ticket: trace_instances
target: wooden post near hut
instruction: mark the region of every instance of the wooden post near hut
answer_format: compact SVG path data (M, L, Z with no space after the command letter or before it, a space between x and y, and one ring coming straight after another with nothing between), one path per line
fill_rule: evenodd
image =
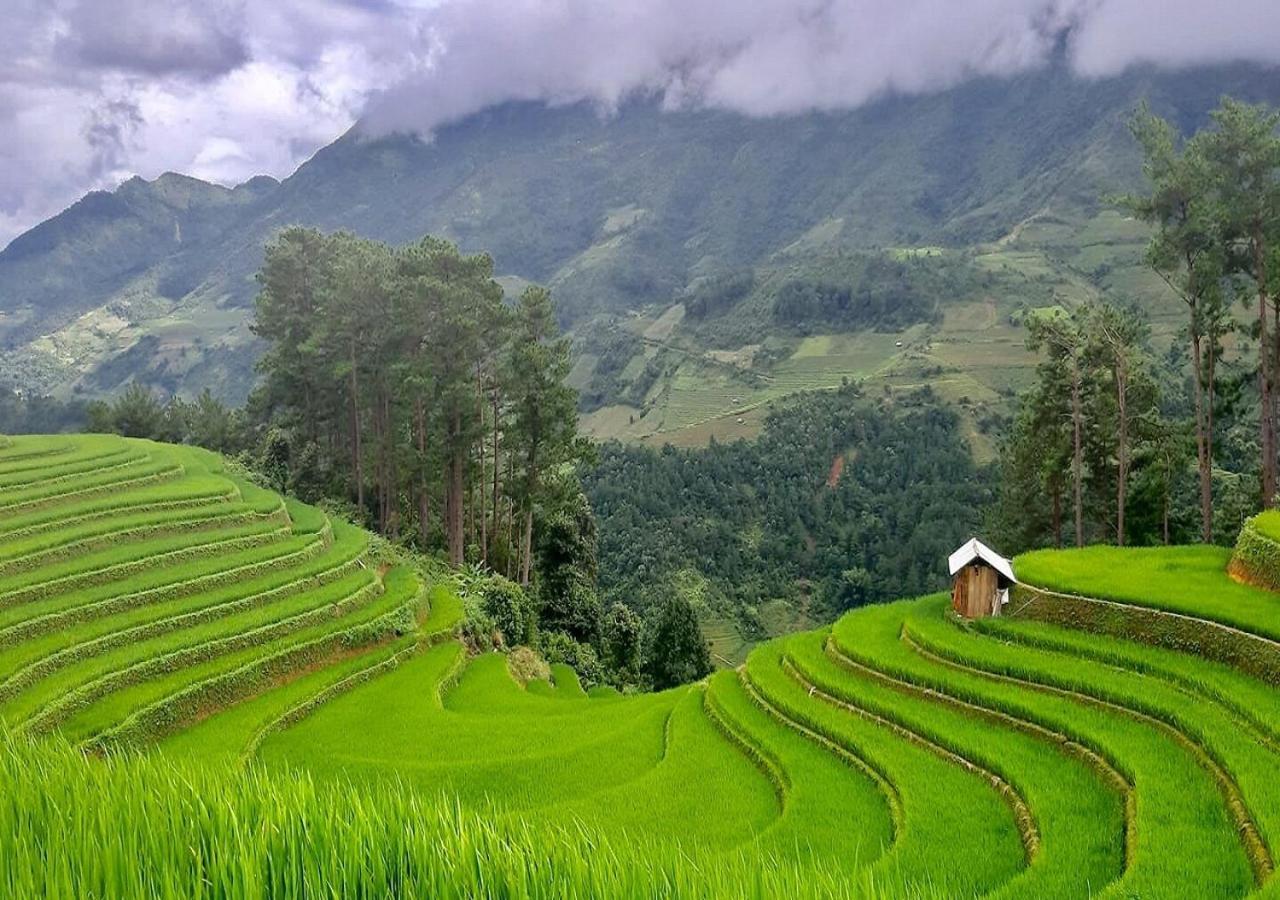
M959 615L969 619L1000 615L1007 600L1009 587L1017 583L1010 562L974 538L952 553L948 561L949 571L953 579L952 592L952 608Z

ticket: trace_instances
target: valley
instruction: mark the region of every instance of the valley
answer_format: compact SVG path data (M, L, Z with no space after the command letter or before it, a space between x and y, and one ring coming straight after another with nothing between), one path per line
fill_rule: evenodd
M793 0L504 4L487 1L66 2L15 6L0 46L0 390L0 898L123 900L563 900L944 900L1260 898L1280 896L1280 18L1270 11L1143 3L882 4Z

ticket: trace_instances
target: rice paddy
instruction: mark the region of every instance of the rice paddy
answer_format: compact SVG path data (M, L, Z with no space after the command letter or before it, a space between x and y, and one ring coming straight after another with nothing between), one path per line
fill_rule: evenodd
M1038 552L1015 561L1023 586L1002 618L962 622L940 595L854 610L830 626L770 641L701 684L631 696L583 683L569 667L553 666L550 680L519 684L501 653L469 656L453 634L463 609L451 583L376 553L363 530L246 482L212 453L108 436L19 437L0 443L0 859L3 896L252 897L425 896L630 897L1233 897L1275 894L1280 821L1280 595L1230 578L1228 551L1204 548Z

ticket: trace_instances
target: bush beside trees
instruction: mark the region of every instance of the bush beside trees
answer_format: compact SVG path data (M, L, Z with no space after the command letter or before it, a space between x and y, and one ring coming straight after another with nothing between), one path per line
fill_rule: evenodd
M705 677L713 670L709 648L701 633L695 611L689 601L678 593L672 593L661 602L645 632L643 658L644 674L654 690L662 690Z

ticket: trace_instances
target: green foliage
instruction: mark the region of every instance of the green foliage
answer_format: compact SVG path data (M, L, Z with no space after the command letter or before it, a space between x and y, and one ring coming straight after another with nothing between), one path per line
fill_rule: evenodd
M644 636L642 663L644 673L655 689L660 690L701 679L710 673L712 669L709 647L702 635L695 611L687 599L677 593L669 596L652 611L646 625Z
M83 430L88 418L87 404L80 400L63 401L53 397L15 388L0 379L0 435L52 433Z
M273 428L267 435L263 442L259 468L269 483L277 490L284 491L290 479L291 457L291 447L288 435L281 429Z
M968 295L983 281L994 281L994 276L977 268L971 261L956 255L934 255L901 259L885 254L865 255L852 254L835 257L806 271L779 277L773 290L772 315L777 322L810 331L900 330L918 322L937 322L940 318L940 296Z
M573 348L576 356L580 358L585 354L592 356L596 361L590 380L579 392L579 406L584 411L591 411L612 402L623 393L627 385L623 378L624 371L636 355L642 352L643 344L638 336L615 323L610 322L599 327L587 327Z
M595 586L597 575L597 526L591 506L583 493L576 491L567 501L560 503L540 524L535 552L537 575L534 586L539 604L539 621L546 629L566 632L579 641L593 643L598 639L602 609Z
M236 453L247 449L249 442L242 412L228 408L206 388L199 395L195 401L187 402L175 394L162 404L152 389L133 381L114 401L95 401L87 405L87 429L92 432L111 433L168 442L190 444L225 453Z
M533 641L537 623L537 615L532 603L523 590L516 584L499 576L493 576L484 583L480 590L482 610L488 616L496 630L501 633L504 643L511 648Z
M562 631L544 631L539 636L539 643L542 654L550 663L566 665L573 669L585 684L593 685L605 679L605 671L594 648L589 644L578 641L573 636Z
M755 286L756 280L755 274L750 269L708 277L697 282L687 291L682 300L687 314L691 319L698 320L714 317L728 312L750 293Z
M350 504L355 516L394 540L410 533L421 551L443 548L454 566L466 561L465 505L483 516L472 559L501 567L527 586L531 576L535 507L553 513L557 498L548 486L565 480L560 470L578 459L582 449L573 438L576 398L564 382L569 370L567 342L558 334L547 291L527 288L514 310L505 307L489 256L461 254L453 244L429 237L402 249L344 234L325 235L313 230L294 228L283 230L267 248L253 328L269 345L259 367L264 379L250 401L248 415L265 443L279 432L292 445L286 480L275 482L312 501L326 498Z
M622 684L635 684L639 678L642 645L643 625L639 616L624 604L615 601L609 609L602 624L602 636L603 658L615 680Z
M1013 549L1062 544L1067 529L1079 544L1103 538L1122 543L1148 543L1182 536L1186 511L1177 507L1176 482L1185 461L1185 443L1174 424L1163 418L1158 384L1174 380L1162 377L1150 348L1148 323L1132 310L1112 304L1090 302L1071 310L1029 319L1028 348L1042 353L1033 387L1026 392L1003 450L1000 493L994 512L992 529Z
M1222 452L1217 447L1222 416L1215 408L1223 387L1218 369L1231 358L1225 339L1234 331L1243 331L1256 339L1257 394L1246 399L1256 405L1258 442L1251 452L1253 463L1234 462L1258 471L1262 507L1272 506L1276 495L1278 445L1274 393L1280 386L1280 295L1275 290L1280 229L1280 113L1224 96L1207 125L1183 141L1174 126L1143 105L1131 121L1131 130L1143 150L1150 193L1122 198L1122 205L1156 228L1147 250L1147 261L1186 307L1188 318L1191 417L1195 434L1200 487L1200 540L1214 540L1214 469ZM1238 296L1254 313L1253 324L1244 329L1229 307Z
M163 426L164 408L148 388L134 382L109 406L104 403L94 404L89 411L89 429L96 432L114 432L129 437L142 437L151 438L160 434Z

